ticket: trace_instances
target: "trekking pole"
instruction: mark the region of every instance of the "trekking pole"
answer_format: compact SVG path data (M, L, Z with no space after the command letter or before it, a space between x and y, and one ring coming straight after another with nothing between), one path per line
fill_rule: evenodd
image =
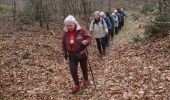
M90 58L87 59L89 64L89 69L91 73L93 82L95 87L95 91L96 89L96 84L94 80L94 76L93 73L89 59Z

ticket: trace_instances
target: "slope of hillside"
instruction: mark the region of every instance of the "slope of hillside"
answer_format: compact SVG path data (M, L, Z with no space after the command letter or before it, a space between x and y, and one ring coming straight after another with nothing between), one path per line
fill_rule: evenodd
M91 87L84 90L80 89L79 93L74 95L70 93L70 86L72 82L68 66L67 61L63 61L61 53L61 38L62 34L58 30L58 24L54 24L53 32L49 32L41 29L35 26L23 26L21 30L8 30L8 32L1 30L0 39L0 99L5 100L73 100L127 100L169 100L170 98L170 36L164 37L165 38L153 39L137 44L132 43L132 37L136 34L138 34L142 31L138 29L138 22L132 22L130 17L128 17L126 25L123 29L115 38L110 46L107 51L107 55L101 59L98 56L96 47L94 42L90 47L90 63L94 73L95 80L97 87L95 91L93 91L94 87L92 80L91 81ZM81 75L80 69L79 74ZM89 75L89 76L91 80L91 76ZM79 77L82 79L82 76Z

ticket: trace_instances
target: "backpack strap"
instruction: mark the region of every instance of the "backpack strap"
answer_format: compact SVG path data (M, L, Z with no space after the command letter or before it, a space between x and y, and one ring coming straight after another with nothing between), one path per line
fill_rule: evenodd
M103 30L105 30L104 25L104 19L101 19L103 28ZM93 24L93 30L94 28L94 23L95 25L94 20L92 24Z

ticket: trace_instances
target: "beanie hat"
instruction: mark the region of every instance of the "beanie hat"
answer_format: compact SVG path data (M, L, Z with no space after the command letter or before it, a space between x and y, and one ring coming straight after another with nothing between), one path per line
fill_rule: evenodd
M112 14L113 15L115 15L114 11Z
M104 12L100 12L100 16L103 18L107 17L106 16Z
M115 13L117 13L117 10L114 10Z
M105 13L104 12L100 12L100 16L105 16Z
M64 23L65 24L64 31L66 31L67 33L68 30L66 26L66 24L71 23L72 23L76 24L76 28L78 28L75 30L80 30L81 28L79 24L75 18L74 16L70 15L69 16L65 18Z
M71 15L69 15L69 16L65 18L64 23L64 24L71 23L75 23L76 25L77 22L75 18L76 17L74 17Z
M122 11L125 9L121 8L119 9Z

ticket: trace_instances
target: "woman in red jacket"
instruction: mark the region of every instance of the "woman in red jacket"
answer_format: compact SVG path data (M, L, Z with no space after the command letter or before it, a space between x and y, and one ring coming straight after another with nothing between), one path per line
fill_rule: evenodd
M78 69L78 64L80 61L80 65L83 73L84 82L83 80L83 86L86 87L89 85L88 75L87 60L87 47L91 42L91 37L89 32L83 28L82 29L76 20L73 16L69 15L65 20L64 22L65 26L64 31L62 43L63 51L64 51L65 59L69 58L69 65L71 73L74 83L72 87L72 93L76 93L78 91L79 87Z

